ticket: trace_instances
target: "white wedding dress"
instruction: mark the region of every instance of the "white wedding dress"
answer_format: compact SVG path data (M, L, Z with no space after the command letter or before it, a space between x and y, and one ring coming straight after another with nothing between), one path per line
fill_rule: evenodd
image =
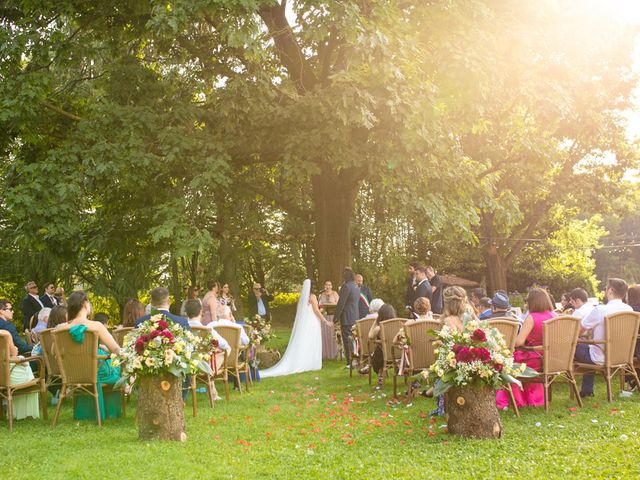
M311 281L307 279L303 284L300 298L298 302L296 315L290 339L284 355L278 363L272 367L260 372L260 378L281 376L308 371L320 370L322 366L322 342L320 321L309 302Z

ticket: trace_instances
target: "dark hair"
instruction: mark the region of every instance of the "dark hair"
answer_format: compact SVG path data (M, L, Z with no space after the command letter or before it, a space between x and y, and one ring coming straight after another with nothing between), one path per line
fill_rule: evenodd
M480 299L487 296L485 291L484 288L480 287L476 287L471 290L471 296L475 295L478 299Z
M481 298L480 299L480 305L486 307L491 307L492 303L491 304L491 299L488 297L483 297Z
M426 276L427 268L423 266L420 266L416 268L415 271L418 272L424 273Z
M105 325L108 323L109 319L109 318L108 314L104 313L96 313L94 316L94 321L100 322L101 323Z
M139 300L135 299L129 299L125 304L123 311L122 327L134 327L136 320L144 315L145 309L143 304Z
M192 285L192 286L189 287L187 293L187 297L188 299L192 299L195 297L197 297L196 293L198 290L198 288L197 287Z
M539 288L532 288L528 293L527 299L527 303L529 312L542 312L553 311L554 309L551 298L549 294L545 289Z
M431 309L431 303L429 299L425 297L420 297L415 300L413 307L414 311L419 315L424 315L428 313Z
M0 310L4 310L5 309L7 305L12 305L12 302L6 299L0 299Z
M191 319L196 317L200 314L202 310L202 306L199 301L194 299L186 300L185 307L185 311L188 318Z
M586 291L582 288L574 288L569 294L569 298L573 300L580 300L585 303L588 301L588 296Z
M378 311L378 316L376 320L377 323L387 320L396 318L396 314L395 310L392 305L388 304L384 304Z
M47 326L49 328L53 328L61 324L67 323L68 319L67 314L67 307L62 305L57 306L53 307L49 315Z
M218 281L214 280L210 280L207 282L207 286L208 290L210 290L217 286L219 290L220 289L220 285Z
M640 285L635 284L629 287L627 293L627 303L631 306L635 306L640 305ZM1 303L0 301L0 309L1 307Z
M150 302L153 307L158 307L163 306L168 302L169 296L169 292L167 288L163 287L158 287L153 289L150 293Z
M607 289L611 288L614 292L617 298L624 298L627 293L628 287L627 283L623 280L618 278L609 278L607 284Z
M343 271L343 280L344 282L355 281L355 274L353 270L349 267L345 267Z
M416 261L413 261L409 263L409 267L410 266L414 268L414 270L420 266L420 263Z
M50 286L55 286L54 283L48 282L44 284L43 289L44 290L45 290Z
M68 319L75 319L75 318L83 307L85 302L88 301L87 294L81 290L71 293L67 299Z

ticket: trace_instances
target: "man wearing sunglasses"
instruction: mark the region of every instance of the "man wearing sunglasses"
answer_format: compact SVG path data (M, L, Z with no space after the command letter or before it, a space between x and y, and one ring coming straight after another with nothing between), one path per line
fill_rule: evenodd
M33 347L19 337L16 326L12 323L13 315L13 308L11 302L3 299L4 300L0 300L0 330L8 331L11 335L14 344L18 349L19 354L30 354Z
M23 315L23 326L24 330L29 330L32 317L40 311L44 307L38 295L38 286L34 281L30 281L24 286L27 294L21 303L21 308Z

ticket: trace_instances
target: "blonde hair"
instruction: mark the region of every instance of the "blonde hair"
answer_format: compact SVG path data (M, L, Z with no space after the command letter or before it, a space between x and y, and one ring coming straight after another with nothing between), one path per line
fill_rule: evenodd
M450 316L461 317L468 311L468 304L466 291L462 288L457 286L450 286L443 291L444 309L443 308L442 319Z

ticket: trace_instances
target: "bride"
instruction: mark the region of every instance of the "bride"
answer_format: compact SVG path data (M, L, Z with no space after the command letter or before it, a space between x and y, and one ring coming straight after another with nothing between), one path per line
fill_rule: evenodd
M322 350L321 323L326 321L319 310L316 295L310 294L311 284L310 280L306 279L303 284L301 294L298 302L296 315L290 339L286 350L280 361L272 367L260 372L261 378L280 376L307 371L320 370L322 366Z

